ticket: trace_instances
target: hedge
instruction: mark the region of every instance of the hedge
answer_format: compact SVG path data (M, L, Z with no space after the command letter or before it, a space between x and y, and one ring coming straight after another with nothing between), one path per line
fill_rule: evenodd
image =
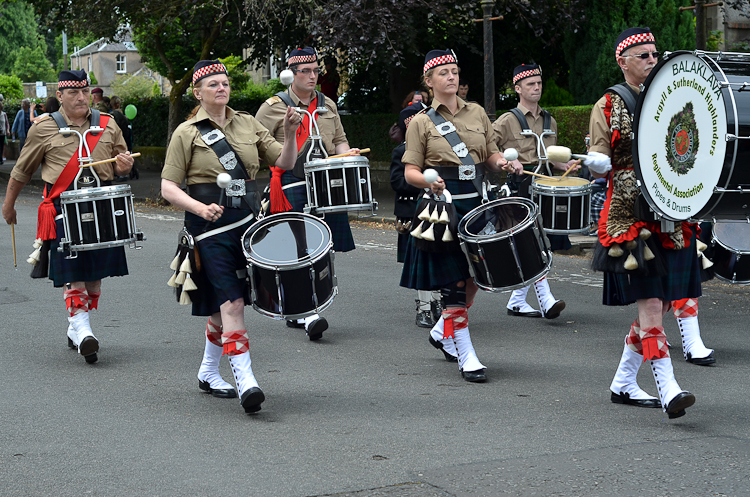
M557 144L571 149L573 153L581 153L585 152L584 138L588 131L590 114L593 107L592 105L586 105L582 106L547 107L547 109L550 113L557 123ZM500 111L498 116L506 112L508 111Z

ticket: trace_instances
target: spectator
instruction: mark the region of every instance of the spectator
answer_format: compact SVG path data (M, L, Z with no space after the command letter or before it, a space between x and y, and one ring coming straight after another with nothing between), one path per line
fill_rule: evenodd
M469 89L469 86L468 81L462 78L459 78L459 82L458 89L457 93L458 97L465 101L467 101L467 97Z
M335 58L331 57L326 57L324 60L325 71L320 75L318 80L323 94L335 102L338 102L338 90L340 83L340 76L336 69L337 65Z
M22 108L17 113L14 120L11 131L14 140L17 136L19 140L19 154L25 142L27 135L32 123L31 120L32 115L36 118L36 111L31 111L31 104L29 98L24 98L22 101Z
M7 136L10 132L10 128L9 121L7 115L4 111L4 107L2 101L0 101L0 157L2 157L2 162L5 163L4 151L4 147Z
M116 122L122 131L123 136L128 146L128 150L132 150L132 132L128 118L124 114L121 109L122 99L117 96L112 96L110 100L111 106L111 112Z
M428 104L426 95L421 93L418 89L417 91L410 92L404 100L402 104L402 109L407 107L411 103L423 102L424 104Z
M103 90L98 87L92 90L91 93L92 99L92 103L91 107L96 109L101 112L108 113L111 111L104 101L103 96Z
M38 111L43 112L36 117L32 119L32 123L36 123L43 119L46 116L50 114L59 110L60 106L59 102L56 97L48 97L43 106L37 105Z
M607 190L607 182L606 178L601 178L595 179L591 174L587 166L583 164L580 176L591 181L592 188L590 204L591 219L592 227L589 236L597 236L600 214L605 202ZM590 148L590 134L588 131L585 137L586 153Z

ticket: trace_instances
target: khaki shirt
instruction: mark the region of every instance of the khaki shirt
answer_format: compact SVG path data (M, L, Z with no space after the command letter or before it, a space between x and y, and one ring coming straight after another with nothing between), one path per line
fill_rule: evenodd
M325 148L329 155L335 154L335 147L340 144L348 142L335 103L329 98L325 96L325 106L329 111L317 115L316 119ZM283 121L287 107L279 96L273 96L265 101L260 107L256 114L256 119L267 128L278 142L284 143ZM292 101L300 107L300 99L294 92L290 91ZM303 121L307 126L309 119L303 113ZM307 109L307 105L301 104L302 108ZM314 126L310 133L314 134ZM309 136L305 144L310 141Z
M495 135L492 125L483 108L477 104L467 103L457 96L458 104L458 109L455 115L451 114L447 107L434 99L431 105L444 119L453 123L461 140L465 143L473 160L477 163L484 162L492 155L499 152L496 144ZM459 166L463 164L448 142L437 130L430 118L424 114L418 114L410 122L406 132L406 150L402 158L402 163L416 165L422 169L437 166Z
M46 118L32 125L20 156L11 173L12 178L23 183L28 183L36 170L41 166L41 178L48 183L54 184L73 155L77 156L80 139L74 132L67 137L59 133L57 124L50 115ZM109 159L127 151L127 147L120 129L113 117L109 116L109 121L91 154L93 161ZM109 181L114 179L114 162L100 165L93 166L101 181ZM71 123L62 107L60 111L70 129L77 131L82 135L90 126L90 111L83 125L77 126ZM83 155L87 153L83 147Z
M517 118L511 111L503 114L493 123L493 127L496 132L498 147L502 150L509 148L515 148L518 153L518 160L526 167L534 167L538 165L537 144L537 139L531 136L524 136L520 134L522 130ZM531 111L525 108L519 103L517 107L524 115L532 131L539 136L544 130L543 123L544 119L540 108L538 116L534 117ZM557 122L552 116L550 128L555 132L554 136L546 135L543 139L546 148L557 144Z
M604 112L607 103L606 94L597 101L591 111L589 128L590 134L590 151L598 152L607 155L611 157L611 147L612 131ZM637 94L641 93L639 87L628 84Z
M168 148L161 176L180 185L184 179L187 185L206 183L215 183L217 175L226 171L219 161L215 152L203 141L202 136L195 123L210 118L207 112L202 107L194 117L179 125L173 134ZM223 128L211 120L212 125L223 132L229 144L239 156L244 164L250 179L255 179L259 166L259 156L273 165L281 154L283 148L255 118L246 112L236 112L227 106L226 111L227 120Z

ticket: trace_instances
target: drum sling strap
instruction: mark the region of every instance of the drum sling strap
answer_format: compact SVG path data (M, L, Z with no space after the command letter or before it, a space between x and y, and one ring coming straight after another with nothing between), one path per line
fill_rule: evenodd
M610 92L616 93L623 101L631 117L634 116L638 96L627 83L619 83L608 88L605 93Z
M250 179L244 164L241 159L228 142L223 132L213 127L207 118L196 124L204 142L214 151L223 167L232 178L229 186L225 188L225 202L227 207L232 208L242 208L242 202L245 201L245 208L255 211L255 203L252 198L247 198L254 195L247 191L245 181Z
M522 131L529 132L533 132L529 126L525 116L519 108L515 107L510 110L518 121L521 127ZM543 123L543 132L552 132L551 125L551 115L547 110L542 109Z
M431 119L437 130L448 142L451 147L461 161L463 165L459 166L458 180L471 180L476 190L482 197L484 202L488 200L486 190L483 186L484 172L483 167L476 165L468 150L467 146L461 139L457 132L455 125L451 122L444 119L434 108L430 108L425 114Z

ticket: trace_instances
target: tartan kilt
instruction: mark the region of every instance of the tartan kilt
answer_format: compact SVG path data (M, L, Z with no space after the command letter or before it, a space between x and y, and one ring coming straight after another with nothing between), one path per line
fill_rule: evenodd
M398 233L397 242L397 262L404 263L406 258L407 248L408 242L411 237L409 233Z
M50 243L49 265L49 279L53 281L54 287L61 287L70 282L88 282L97 281L107 277L124 276L129 274L125 252L125 248L121 246L102 249L77 252L77 259L66 259L68 252L61 252L57 250L64 233L63 218L55 220L57 237ZM61 213L59 199L54 202L56 217Z
M471 277L467 260L462 250L449 253L435 253L423 251L416 249L413 236L407 235L408 239L400 285L407 288L421 290L437 290L459 281L467 279ZM446 186L451 194L464 194L477 192L471 181L461 180L445 180ZM470 211L481 204L481 197L477 197L453 201L459 220Z
M242 249L241 238L247 230L257 219L253 219L247 223L226 232L211 236L196 243L196 249L200 263L200 270L196 276L196 267L193 274L200 296L193 299L192 316L208 316L220 311L220 305L227 301L234 301L241 298L245 299L245 305L249 304L248 287L246 276L247 261ZM216 223L211 223L189 212L185 212L185 226L195 237L206 231L205 226L210 224L209 230L230 224L240 220L249 215L253 211L242 209L225 209L223 214Z
M333 249L337 252L346 252L355 249L355 245L348 218L348 213L344 212L342 213L326 214L322 220L328 225L331 230L333 239ZM292 211L297 212L303 212L304 207L307 203L307 198L306 185L301 185L284 190L284 194L292 206ZM281 177L282 185L283 186L300 181L291 171L285 171Z
M604 273L603 298L603 304L611 306L629 305L640 299L658 298L665 302L687 298L697 298L701 296L701 275L700 264L695 246L696 240L695 234L691 241L690 247L680 250L672 250L661 247L661 252L667 271L666 276L642 276L631 274Z

